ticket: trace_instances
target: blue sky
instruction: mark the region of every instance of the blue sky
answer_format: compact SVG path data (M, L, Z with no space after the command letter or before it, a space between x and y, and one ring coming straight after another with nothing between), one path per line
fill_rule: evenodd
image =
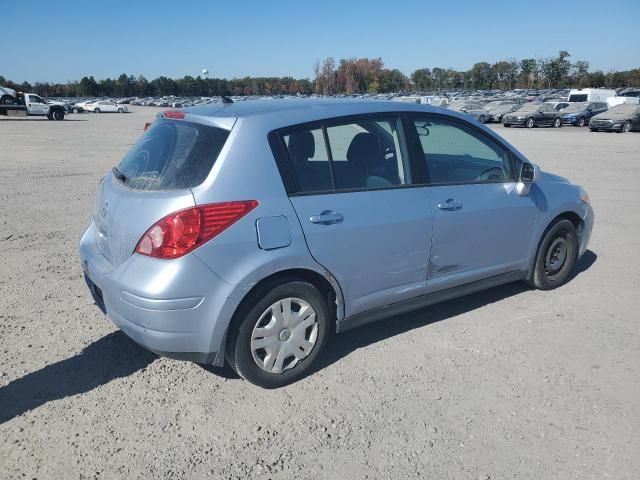
M98 79L117 76L122 73L145 76L151 79L161 75L172 77L195 76L206 66L212 77L277 76L312 77L314 61L331 55L337 59L354 56L381 57L388 68L397 68L407 74L418 68L439 66L466 70L476 61L494 62L501 59L552 56L562 49L570 51L573 60L582 59L590 61L592 70L640 68L640 0L583 1L478 1L464 0L440 2L425 1L271 0L258 1L122 0L0 0L3 45L0 57L0 74L15 81L47 81L62 82L92 75Z

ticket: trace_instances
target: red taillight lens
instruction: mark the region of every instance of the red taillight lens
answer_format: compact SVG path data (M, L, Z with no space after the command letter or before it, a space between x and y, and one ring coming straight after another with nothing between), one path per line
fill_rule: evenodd
M151 126L151 122L145 122L144 127L144 131L145 131Z
M184 119L185 115L185 112L179 111L166 111L162 114L164 118L179 119Z
M148 229L136 246L135 252L140 254L158 258L167 259L177 258L186 254L215 237L258 206L258 201L254 200L210 204L190 208L173 213L165 217Z

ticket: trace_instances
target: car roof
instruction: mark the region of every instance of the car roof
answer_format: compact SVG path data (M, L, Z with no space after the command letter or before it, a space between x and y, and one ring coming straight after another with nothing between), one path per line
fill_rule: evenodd
M363 114L405 111L413 111L451 114L457 117L464 118L452 111L427 105L384 100L373 100L351 99L306 98L302 99L282 99L241 101L232 103L219 103L190 107L183 110L187 114L202 117L257 119L274 124L292 124L343 116Z

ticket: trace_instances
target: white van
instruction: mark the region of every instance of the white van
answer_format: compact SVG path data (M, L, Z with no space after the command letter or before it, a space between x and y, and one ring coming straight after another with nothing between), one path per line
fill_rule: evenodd
M636 97L614 96L616 97L611 97L607 98L607 104L609 108L622 104L640 104L640 97Z
M568 102L606 102L608 97L613 97L617 96L616 91L612 90L606 89L584 88L586 89L571 89L568 98Z

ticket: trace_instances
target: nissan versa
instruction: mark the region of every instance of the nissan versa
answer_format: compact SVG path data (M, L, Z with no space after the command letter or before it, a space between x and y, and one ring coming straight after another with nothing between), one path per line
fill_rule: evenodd
M96 304L134 341L163 356L217 365L228 363L241 377L268 389L290 383L309 373L333 331L340 332L404 312L520 279L541 290L557 288L567 281L589 240L595 218L586 191L563 178L542 171L491 130L461 114L423 105L381 101L296 99L219 104L161 113L121 161L100 183L92 221L80 241L81 261Z

